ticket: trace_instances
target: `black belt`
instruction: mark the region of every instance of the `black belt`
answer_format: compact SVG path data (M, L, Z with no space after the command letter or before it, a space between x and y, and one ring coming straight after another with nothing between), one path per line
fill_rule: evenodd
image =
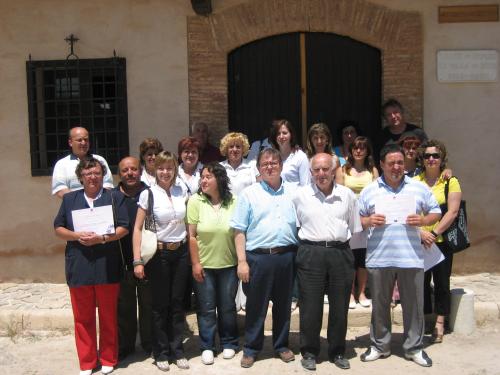
M271 255L276 254L280 254L289 252L296 251L297 247L296 245L290 245L286 246L283 246L271 248L257 248L253 250L249 251L250 252L256 254L266 254Z
M324 247L329 248L335 248L344 249L349 248L349 243L348 241L344 242L338 241L317 241L301 240L302 243L311 245Z

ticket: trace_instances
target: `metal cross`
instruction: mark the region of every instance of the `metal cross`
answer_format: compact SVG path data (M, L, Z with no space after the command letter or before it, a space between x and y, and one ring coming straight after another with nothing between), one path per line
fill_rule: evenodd
M65 58L68 59L72 56L76 57L78 60L78 56L74 53L74 43L75 43L80 40L77 38L72 34L70 36L65 38L65 41L70 44L70 54Z

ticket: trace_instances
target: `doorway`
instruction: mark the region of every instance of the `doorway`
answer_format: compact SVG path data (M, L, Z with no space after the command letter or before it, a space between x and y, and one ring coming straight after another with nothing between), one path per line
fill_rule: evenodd
M273 118L286 118L291 121L300 139L304 143L308 129L313 123L324 122L330 127L335 145L342 141L337 135L340 122L344 120L353 120L358 123L362 134L373 139L380 129L380 111L382 92L382 66L380 50L350 38L330 33L289 33L266 38L241 46L228 54L228 110L230 131L239 131L245 133L251 141L266 137Z

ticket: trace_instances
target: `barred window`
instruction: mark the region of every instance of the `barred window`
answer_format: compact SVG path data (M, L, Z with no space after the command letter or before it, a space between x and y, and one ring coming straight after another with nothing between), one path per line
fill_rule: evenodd
M31 165L32 176L40 176L51 175L56 161L69 153L68 130L75 126L83 126L89 131L91 152L103 156L115 174L120 158L129 154L126 76L126 59L116 57L103 59L78 59L39 61L27 61L27 78L29 122Z

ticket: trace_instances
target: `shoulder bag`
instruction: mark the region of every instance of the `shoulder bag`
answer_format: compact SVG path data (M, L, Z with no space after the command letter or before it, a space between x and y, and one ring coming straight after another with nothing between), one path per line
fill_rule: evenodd
M143 226L142 230L141 247L141 257L145 265L154 256L157 250L158 245L157 241L156 226L153 210L154 201L152 191L148 187L148 208L146 212L146 217Z
M460 203L459 211L455 219L447 229L442 234L444 241L452 251L454 253L464 250L470 246L467 225L466 202L462 199ZM443 217L448 210L448 204L449 180L446 180L445 187L444 193L446 202L440 206ZM453 176L449 178L456 178L456 177Z

